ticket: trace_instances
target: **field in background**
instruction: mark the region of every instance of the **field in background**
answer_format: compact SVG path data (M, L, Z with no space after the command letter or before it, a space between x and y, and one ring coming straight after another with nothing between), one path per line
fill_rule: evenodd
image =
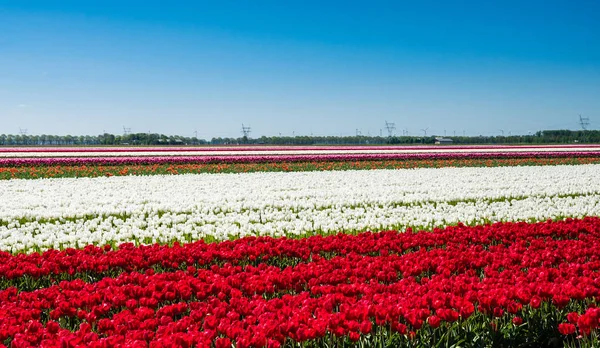
M476 166L538 165L583 164L600 163L600 145L562 145L557 146L402 146L362 147L358 146L320 147L221 147L173 148L169 147L139 148L132 147L108 148L0 148L0 179L58 177L85 177L196 173L235 173L269 171L301 171L423 168Z

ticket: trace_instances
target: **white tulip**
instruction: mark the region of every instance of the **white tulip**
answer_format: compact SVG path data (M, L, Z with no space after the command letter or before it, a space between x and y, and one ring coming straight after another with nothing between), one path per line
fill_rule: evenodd
M484 223L488 221L524 221L600 215L600 165L562 166L428 169L280 173L221 174L30 180L0 180L0 250L15 252L27 250L35 246L41 249L114 242L153 240L163 242L207 238L220 240L251 235L300 236L317 231L329 233L414 227L425 228L441 227L461 221L468 224Z

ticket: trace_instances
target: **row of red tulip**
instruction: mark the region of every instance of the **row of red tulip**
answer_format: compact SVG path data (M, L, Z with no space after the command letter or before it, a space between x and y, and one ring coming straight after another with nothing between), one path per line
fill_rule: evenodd
M393 345L406 341L417 345L447 330L466 334L469 326L460 323L483 324L497 336L487 336L481 331L478 337L516 345L520 340L530 341L530 330L521 330L526 324L539 326L566 338L577 335L588 337L597 329L600 312L594 305L600 298L600 218L537 223L510 223L474 227L458 226L432 232L406 233L387 232L310 238L302 240L251 238L217 244L194 243L190 245L138 247L124 245L118 250L92 247L27 255L2 255L0 276L5 288L0 294L0 341L16 346L112 346L118 343L128 346L165 345L190 346L249 347L290 345L294 342L342 340ZM15 267L21 271L13 274L7 267Z
M523 222L511 223L497 223L492 225L471 227L461 224L436 230L432 233L403 233L395 231L387 231L376 233L367 232L356 235L340 234L325 237L317 235L309 238L297 239L262 237L250 237L218 243L206 243L202 241L185 244L176 243L172 246L154 245L141 245L136 247L129 242L114 249L109 245L102 247L89 245L82 249L49 250L42 253L22 254L15 255L0 251L0 287L15 286L25 275L29 280L49 277L69 279L85 273L86 277L116 275L122 272L141 271L158 267L166 271L180 269L184 264L202 267L228 262L235 265L261 262L265 263L274 262L292 265L318 255L323 257L342 256L352 253L367 255L407 254L403 257L414 257L426 249L471 246L476 245L526 243L538 243L540 238L556 237L563 239L576 238L584 251L589 249L600 236L600 218L589 217L582 220L570 219L562 221L528 224ZM581 251L567 257L581 256Z

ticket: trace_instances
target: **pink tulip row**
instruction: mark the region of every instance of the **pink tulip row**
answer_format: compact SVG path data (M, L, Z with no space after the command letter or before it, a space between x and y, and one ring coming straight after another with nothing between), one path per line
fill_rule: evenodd
M285 155L231 155L209 156L148 156L106 157L74 157L0 158L0 166L6 167L27 166L79 165L125 165L160 164L187 164L192 163L196 164L211 163L256 163L289 162L356 161L391 160L432 160L461 159L486 159L515 158L541 158L600 157L600 151L547 152L533 152L494 152L448 153L395 153L343 154Z

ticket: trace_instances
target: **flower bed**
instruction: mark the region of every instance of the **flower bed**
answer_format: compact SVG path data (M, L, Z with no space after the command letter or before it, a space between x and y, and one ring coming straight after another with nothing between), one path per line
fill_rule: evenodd
M135 247L128 243L118 248L89 246L81 250L48 251L42 254L18 255L0 254L0 341L16 347L37 346L77 346L102 347L120 344L128 346L183 346L250 347L343 346L422 347L459 345L465 347L494 346L548 346L554 344L587 347L598 346L598 323L600 312L596 307L600 297L600 218L538 223L508 223L471 227L460 225L432 232L400 233L393 231L300 239L247 238L215 244L195 243L184 245Z
M23 252L128 242L139 244L168 243L176 240L188 242L203 239L209 241L233 239L248 236L279 236L302 237L314 234L349 233L371 230L416 228L429 230L458 223L477 224L498 221L534 221L600 215L600 165L564 166L465 168L274 173L134 176L68 179L10 180L0 182L0 250Z
M441 146L437 145L385 146L378 145L368 146L267 146L263 145L247 146L229 146L179 147L167 146L157 147L153 146L117 147L83 147L79 146L49 147L0 147L0 156L18 156L22 154L29 154L25 156L50 156L61 153L76 154L100 155L104 153L122 153L126 155L136 153L159 153L166 154L195 152L200 153L271 153L276 152L280 153L309 152L328 152L333 153L337 152L378 151L414 152L425 151L445 152L452 151L536 151L581 151L600 150L600 144L582 144L578 145L568 144L560 145L461 145Z
M471 158L453 159L413 160L337 161L283 162L251 163L216 163L182 164L98 165L68 165L0 167L0 179L23 179L112 176L137 175L163 175L217 173L278 172L348 170L399 169L422 168L467 167L526 166L561 165L600 164L600 157L557 157L551 158L525 157L523 158L495 158L481 159Z
M600 151L563 151L491 152L441 152L419 153L383 153L379 152L369 153L343 154L338 153L326 154L294 154L220 155L185 156L177 154L170 156L123 156L117 157L109 155L105 157L92 156L88 157L76 155L72 157L14 157L0 158L0 167L76 165L137 165L170 164L249 163L298 162L331 161L330 162L401 160L430 160L473 159L530 158L573 158L600 157Z

